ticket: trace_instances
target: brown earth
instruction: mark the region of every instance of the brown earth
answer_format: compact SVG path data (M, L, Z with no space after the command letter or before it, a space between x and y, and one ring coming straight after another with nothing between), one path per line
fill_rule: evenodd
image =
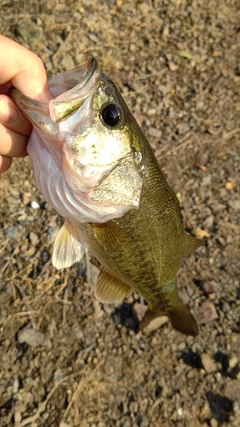
M9 172L0 177L0 337L0 426L119 427L157 427L240 426L240 221L239 135L240 130L240 0L153 0L139 1L41 0L20 1L1 0L0 31L35 51L43 60L49 75L81 64L87 54L94 54L108 75L117 82L128 104L143 128L169 181L180 197L186 228L205 238L206 244L186 261L179 273L178 282L182 298L188 303L200 325L200 335L195 338L184 336L172 329L170 322L150 331L139 332L133 313L141 309L142 299L136 294L120 306L102 306L93 299L92 286L96 272L88 257L68 270L58 271L50 264L54 237L62 221L35 189L29 159L15 161Z

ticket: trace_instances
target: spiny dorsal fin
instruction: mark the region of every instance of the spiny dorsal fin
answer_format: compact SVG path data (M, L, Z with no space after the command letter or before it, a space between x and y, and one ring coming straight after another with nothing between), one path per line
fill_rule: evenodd
M119 302L123 300L125 296L132 292L132 288L128 285L118 279L114 277L103 268L98 276L94 291L95 291L95 295L98 300L104 303L115 303Z
M54 243L54 247L53 251L52 262L55 267L59 269L69 267L76 262L80 261L83 256L85 252L85 248L80 242L80 233L78 229L77 229L68 221L66 219L58 234Z

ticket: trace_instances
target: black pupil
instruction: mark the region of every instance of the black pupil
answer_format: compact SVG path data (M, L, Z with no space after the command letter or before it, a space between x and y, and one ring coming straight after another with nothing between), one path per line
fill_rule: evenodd
M102 113L102 117L104 121L108 126L113 127L119 123L121 117L120 112L120 110L118 106L114 104L109 104L103 109Z

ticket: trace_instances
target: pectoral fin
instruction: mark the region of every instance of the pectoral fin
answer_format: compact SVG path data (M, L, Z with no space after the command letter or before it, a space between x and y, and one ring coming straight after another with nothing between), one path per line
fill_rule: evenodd
M66 219L64 223L60 230L54 243L54 247L53 251L52 262L55 267L59 269L69 267L76 262L81 260L85 252L84 246L80 243L79 238L80 240L80 234L78 230L69 222Z
M103 268L98 276L94 291L95 291L95 295L98 300L104 303L115 303L119 302L123 300L125 296L132 292L132 288L128 285L118 279L114 277Z

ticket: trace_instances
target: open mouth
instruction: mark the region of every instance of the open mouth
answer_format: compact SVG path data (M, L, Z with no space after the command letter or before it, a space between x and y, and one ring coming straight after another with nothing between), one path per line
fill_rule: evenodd
M49 84L52 92L57 97L49 102L50 117L55 122L61 122L71 115L81 106L88 95L90 90L98 84L101 72L95 58L91 57L86 63L72 70L62 73L60 82L58 75L49 80ZM57 88L58 92L56 92L55 88ZM59 87L61 92L59 94Z

